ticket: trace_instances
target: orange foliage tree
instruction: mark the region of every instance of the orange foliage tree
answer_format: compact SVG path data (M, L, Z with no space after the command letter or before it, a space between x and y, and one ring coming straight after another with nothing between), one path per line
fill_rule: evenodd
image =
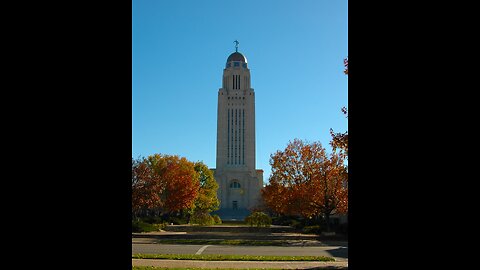
M199 189L198 173L194 169L195 164L183 157L167 155L154 154L147 158L149 166L153 169L154 173L158 175L165 186L164 192L161 195L162 201L164 202L162 212L166 213L170 213L193 207L193 205Z
M150 166L149 167L145 158L134 160L132 157L132 213L134 217L136 217L141 214L145 214L148 210L161 208L163 204L161 196L166 188L159 175L155 174Z
M318 217L323 217L327 225L327 230L330 230L329 219L332 214L346 213L348 210L348 176L346 168L344 164L344 156L343 156L334 151L329 156L319 142L306 143L296 138L293 142L290 142L284 151L279 151L271 155L270 164L272 168L272 173L269 179L269 183L262 191L262 197L266 205L274 212L285 215L301 215L307 218Z
M336 133L331 128L330 130L330 134L332 137L330 144L332 147L334 151L339 150L340 155L342 155L347 158L348 158L348 131ZM346 107L342 107L342 112L348 119L348 111Z
M156 154L142 159L132 160L132 210L135 217L138 214L143 214L149 211L158 215L161 213L168 214L186 209L192 208L200 187L198 174L194 167L194 163L189 161L183 157Z
M342 132L336 133L332 130L334 129L330 129L330 134L332 137L330 144L333 148L334 151L338 149L340 154L348 158L348 131L341 133ZM344 74L348 75L348 57L344 59L344 64L345 68L344 70ZM348 110L346 107L342 107L341 110L344 115L348 118Z

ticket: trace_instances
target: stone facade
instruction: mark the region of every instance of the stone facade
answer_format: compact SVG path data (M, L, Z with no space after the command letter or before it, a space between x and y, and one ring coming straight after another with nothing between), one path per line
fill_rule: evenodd
M256 205L260 197L260 190L263 186L263 170L255 169L255 94L254 89L250 87L250 72L246 58L241 53L235 52L228 57L223 74L223 83L218 92L217 135L217 146L216 169L213 169L215 178L219 185L218 194L220 202L220 210L216 212L223 220L243 219L250 213L250 209Z

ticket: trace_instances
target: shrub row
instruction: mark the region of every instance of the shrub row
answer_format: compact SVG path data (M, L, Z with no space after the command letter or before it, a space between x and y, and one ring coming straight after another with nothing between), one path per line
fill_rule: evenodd
M254 226L259 227L270 227L272 223L272 219L266 214L262 212L254 212L246 218L245 221L248 224L252 227Z
M166 222L161 223L157 224L152 224L139 220L141 221L132 221L132 232L147 232L158 231L165 228L167 224Z

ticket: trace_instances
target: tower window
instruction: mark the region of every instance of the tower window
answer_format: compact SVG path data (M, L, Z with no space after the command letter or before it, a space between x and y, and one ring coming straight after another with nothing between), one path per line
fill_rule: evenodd
M245 64L244 62L242 65L243 68L246 68L247 66L246 62Z
M227 65L227 68L231 67L231 63L227 63L226 67Z
M240 63L238 62L234 62L234 67L239 67L240 65Z
M239 182L235 181L230 184L230 188L236 188L234 189L238 188L241 188L241 186Z

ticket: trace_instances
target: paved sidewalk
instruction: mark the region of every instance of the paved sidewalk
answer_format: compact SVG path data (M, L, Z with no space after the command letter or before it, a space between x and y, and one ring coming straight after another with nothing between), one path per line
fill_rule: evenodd
M343 261L331 262L298 262L294 261L286 262L251 261L207 261L185 260L174 260L152 259L132 259L132 266L149 266L175 268L236 268L240 269L257 268L266 268L289 269L306 269L319 268L321 267L327 269L348 269L348 262Z

